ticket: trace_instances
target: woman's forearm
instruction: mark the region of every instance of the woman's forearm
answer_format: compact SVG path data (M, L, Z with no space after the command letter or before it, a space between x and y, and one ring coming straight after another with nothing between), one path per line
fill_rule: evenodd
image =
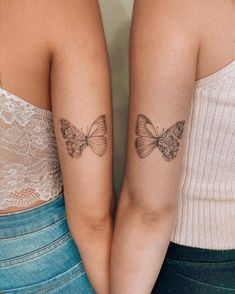
M175 220L175 211L170 209L169 211L159 211L159 213L150 213L139 210L135 207L120 207L118 214L113 243L111 267L111 294L129 294L133 293L138 294L150 294L161 267L169 242Z
M97 294L106 294L110 293L110 284L109 280L110 272L110 258L111 244L113 228L111 215L108 219L103 222L86 222L78 224L75 232L74 228L72 231L73 238L79 249L84 266L89 279L94 289Z

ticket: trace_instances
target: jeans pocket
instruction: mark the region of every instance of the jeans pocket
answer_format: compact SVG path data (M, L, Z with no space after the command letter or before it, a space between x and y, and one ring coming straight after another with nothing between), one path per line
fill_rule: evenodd
M29 253L15 257L7 259L6 259L0 263L0 269L3 268L15 265L29 261L32 261L33 259L45 254L46 254L51 251L57 247L70 240L71 238L71 236L69 232L64 235L63 236L47 245L32 251Z
M91 287L87 279L81 262L80 262L65 272L58 275L48 280L35 284L17 288L12 287L11 289L3 290L5 289L2 290L4 294L6 293L9 294L44 294L52 293L53 291L56 293L63 293L61 289L67 286L67 284L73 281L77 283L77 285L83 289L85 288L90 289L91 289ZM83 292L86 293L94 293L92 292Z
M0 290L5 291L9 289L20 288L42 283L51 280L55 277L59 276L68 271L79 264L79 270L84 274L84 270L81 261L80 254L74 241L68 232L64 236L49 244L28 254L15 258L6 260L0 269Z
M228 285L221 285L207 281L202 281L197 277L193 277L188 273L181 273L173 268L166 267L161 271L153 290L151 294L165 294L167 293L182 294L230 294L235 293L235 287L231 287Z
M26 255L41 249L41 248L45 247L50 244L57 240L62 236L69 232L66 219L63 218L58 221L54 223L39 230L33 232L29 234L24 234L18 237L1 239L0 242L0 269L6 261L22 256Z
M174 274L182 277L182 278L191 280L191 283L196 283L210 287L229 289L235 289L235 261L217 262L202 262L192 261L178 260L167 258L164 263L162 271L168 271L174 273Z

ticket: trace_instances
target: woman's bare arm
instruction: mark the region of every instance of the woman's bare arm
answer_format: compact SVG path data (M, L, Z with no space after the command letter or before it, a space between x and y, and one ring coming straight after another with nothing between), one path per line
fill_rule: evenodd
M109 276L110 246L112 235L112 220L110 211L113 191L112 184L112 125L110 81L106 49L101 19L97 0L89 0L83 1L73 0L71 1L54 1L54 10L51 16L53 20L49 29L52 33L52 59L51 80L52 106L55 130L57 141L64 185L64 191L67 215L70 230L75 241L78 246L88 277L96 292L102 294L109 293Z
M149 294L154 285L162 264L170 239L175 221L177 206L177 192L179 185L182 161L184 155L183 140L189 112L192 92L195 78L199 42L197 29L193 24L193 18L194 12L191 6L186 4L186 1L173 1L139 0L135 2L131 39L131 48L130 52L131 68L131 85L129 119L129 142L126 172L119 205L113 243L111 270L111 294L118 294ZM187 16L187 12L191 16L192 22Z

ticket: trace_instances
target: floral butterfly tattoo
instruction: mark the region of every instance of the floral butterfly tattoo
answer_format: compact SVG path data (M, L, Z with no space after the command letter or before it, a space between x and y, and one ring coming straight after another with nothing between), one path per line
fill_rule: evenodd
M175 124L166 130L162 130L161 134L158 133L158 128L156 129L148 118L142 114L137 115L136 130L136 135L137 137L135 141L135 145L136 151L138 155L141 159L148 157L155 148L158 148L162 154L163 158L167 161L173 160L177 155L179 148L179 144L178 140L182 138L184 127L185 121L179 121Z
M107 140L106 136L107 132L106 115L100 115L92 124L90 128L88 128L86 134L81 128L80 130L76 127L69 121L65 119L60 119L61 125L61 132L66 144L69 155L73 158L77 159L81 157L84 150L89 146L94 153L100 157L104 155L106 151L107 147Z

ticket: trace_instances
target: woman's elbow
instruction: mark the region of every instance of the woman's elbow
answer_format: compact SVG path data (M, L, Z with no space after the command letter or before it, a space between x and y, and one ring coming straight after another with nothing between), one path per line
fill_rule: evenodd
M84 208L81 212L80 208L75 214L72 215L68 218L71 231L80 231L82 230L98 232L107 231L105 230L109 229L112 224L112 213L110 208L103 208L95 207L97 208L92 207L94 208Z
M148 224L154 224L165 221L172 221L175 219L177 210L177 203L176 198L166 197L162 196L158 198L158 195L140 195L138 191L134 193L122 193L121 200L121 206L123 206L124 210L129 211L129 213L135 216L141 223Z
M94 213L94 215L85 217L85 226L89 227L91 230L99 232L105 231L110 225L112 222L112 215L110 211L104 211L106 212Z

